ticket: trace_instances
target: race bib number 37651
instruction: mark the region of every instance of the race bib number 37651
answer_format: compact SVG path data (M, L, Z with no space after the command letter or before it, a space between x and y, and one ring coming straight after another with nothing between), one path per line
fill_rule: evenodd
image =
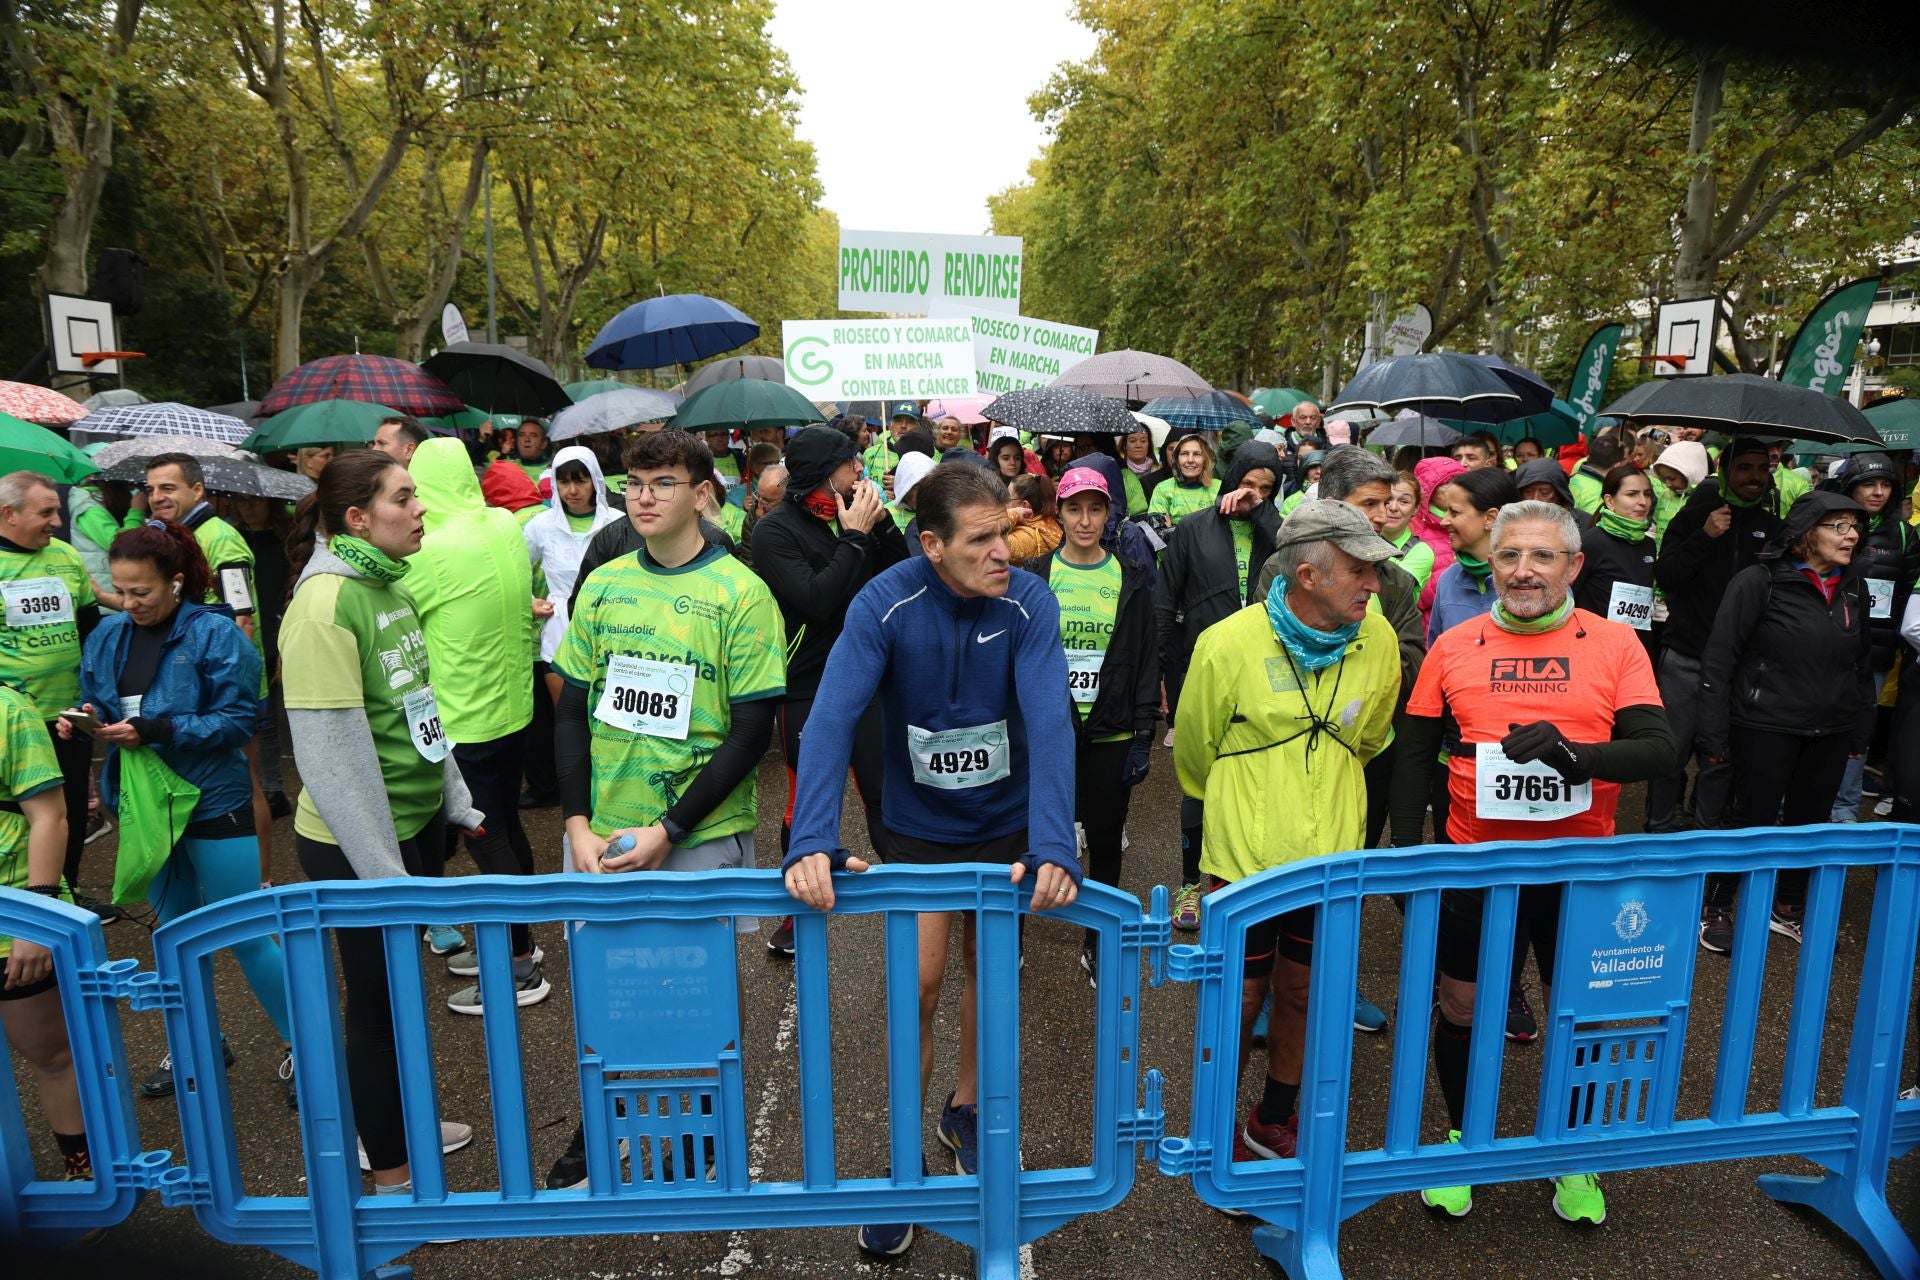
M1592 783L1572 783L1543 762L1517 763L1505 756L1498 743L1476 744L1476 816L1488 820L1551 822L1586 813L1593 804Z

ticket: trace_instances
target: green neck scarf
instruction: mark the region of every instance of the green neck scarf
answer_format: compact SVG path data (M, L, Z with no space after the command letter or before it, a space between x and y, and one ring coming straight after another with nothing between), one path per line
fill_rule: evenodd
M1752 509L1761 507L1768 503L1774 493L1771 489L1764 493L1760 498L1751 500L1745 499L1735 493L1730 489L1723 486L1720 491L1720 496L1727 505L1736 509Z
M1491 569L1489 561L1475 557L1464 551L1456 551L1455 562L1461 566L1463 573L1472 578L1478 583L1485 583L1490 576Z
M409 570L409 563L391 558L367 541L344 534L337 534L329 539L328 547L331 552L365 578L382 583L390 583L400 580Z
M1570 593L1556 609L1541 617L1533 619L1519 619L1508 613L1503 603L1496 600L1490 615L1496 626L1509 633L1521 635L1536 635L1554 631L1566 624L1574 608Z
M1645 538L1652 528L1652 520L1632 520L1613 511L1603 505L1597 513L1596 524L1602 531L1618 539L1632 543L1637 543Z

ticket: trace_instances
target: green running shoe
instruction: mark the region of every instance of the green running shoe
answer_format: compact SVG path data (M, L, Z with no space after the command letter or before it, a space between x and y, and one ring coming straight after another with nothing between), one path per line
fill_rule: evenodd
M1588 1174L1554 1178L1553 1210L1563 1220L1571 1223L1602 1224L1606 1216L1605 1201L1597 1176Z
M1200 906L1202 891L1200 883L1183 885L1174 896L1172 907L1172 923L1174 928L1189 932L1196 931L1199 926Z
M1420 1194L1423 1204L1430 1209L1441 1210L1454 1217L1465 1217L1472 1209L1472 1186L1463 1185L1423 1190ZM1450 1129L1447 1141L1456 1145L1460 1140L1460 1131Z

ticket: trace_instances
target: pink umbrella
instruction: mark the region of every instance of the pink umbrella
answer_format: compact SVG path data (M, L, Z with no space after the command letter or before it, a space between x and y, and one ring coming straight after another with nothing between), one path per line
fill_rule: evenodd
M0 412L35 424L51 427L72 425L87 416L88 410L81 404L60 393L38 385L0 380Z
M965 425L977 425L987 420L982 410L997 397L975 395L971 396L956 396L933 400L928 403L924 416L929 420L937 421L940 417L953 417Z

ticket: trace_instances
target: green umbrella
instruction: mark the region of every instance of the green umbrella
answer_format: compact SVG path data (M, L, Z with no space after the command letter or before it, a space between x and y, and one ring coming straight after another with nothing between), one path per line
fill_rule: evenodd
M1257 388L1249 398L1253 407L1277 419L1289 413L1299 404L1315 398L1307 393L1291 387L1279 388Z
M1550 408L1540 413L1516 418L1495 424L1480 424L1441 418L1450 425L1465 433L1486 429L1502 444L1511 444L1528 437L1547 447L1555 447L1573 443L1581 437L1578 412L1564 400L1555 397Z
M1909 450L1919 447L1915 442L1920 433L1920 397L1890 397L1865 407L1862 412L1874 426L1889 450Z
M0 472L30 471L61 483L76 483L99 470L84 453L61 436L45 428L0 412Z
M614 379L594 379L565 384L564 389L576 403L592 396L626 388L633 384Z
M726 428L782 427L824 423L825 419L803 394L783 384L759 379L740 378L707 387L688 398L668 425L690 431Z
M242 448L259 452L344 443L370 443L382 419L396 415L396 411L385 406L363 401L336 399L309 403L272 416L255 429L243 443Z
M468 405L455 413L419 418L423 424L445 430L462 431L477 431L485 427L493 416L486 411Z

